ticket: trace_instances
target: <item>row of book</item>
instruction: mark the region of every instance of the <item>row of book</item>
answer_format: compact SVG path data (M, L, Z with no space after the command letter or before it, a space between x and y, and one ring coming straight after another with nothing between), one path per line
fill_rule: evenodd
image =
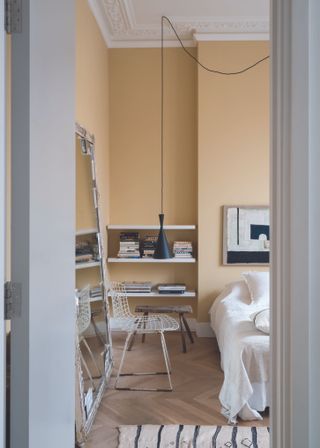
M140 240L139 233L137 232L121 232L120 235L120 239L118 257L121 258L140 258Z
M126 292L131 293L151 293L152 289L152 283L150 282L139 282L134 281L130 282L123 282L122 284Z
M173 245L173 254L175 258L192 258L193 254L192 242L188 241L175 241Z
M163 283L155 285L148 281L141 282L137 281L125 281L121 283L127 293L146 294L154 292L165 295L166 294L184 294L187 289L185 283ZM102 294L101 286L97 285L90 288L90 298L101 298Z
M147 235L141 242L139 232L120 232L120 238L118 256L120 258L153 258L156 246L157 239L157 235ZM188 241L174 241L173 246L173 254L175 258L192 258L193 252L192 242Z
M81 241L76 243L75 253L76 263L84 263L86 262L95 261L99 259L99 251L98 246L97 244L90 241Z
M183 283L167 283L159 284L154 286L151 282L138 282L135 281L131 282L123 282L122 284L124 288L127 293L151 293L153 290L163 295L168 294L182 294L186 292L186 285Z

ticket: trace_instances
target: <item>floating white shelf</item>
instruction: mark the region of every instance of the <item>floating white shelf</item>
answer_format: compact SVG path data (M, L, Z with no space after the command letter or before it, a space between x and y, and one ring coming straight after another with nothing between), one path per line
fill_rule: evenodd
M108 225L107 228L109 230L159 230L161 226L157 225ZM165 225L164 228L166 230L194 230L196 229L196 225Z
M109 258L106 260L110 263L196 263L196 259L194 258L174 258L164 259L144 258Z
M82 262L76 263L76 270L83 269L87 268L96 267L100 265L100 262L98 261L94 261L90 262Z
M80 236L92 234L97 233L98 229L96 228L90 228L88 229L81 229L76 231L76 236Z
M89 302L90 300L90 303L101 301L102 301L102 296L99 296L95 297L90 297Z
M151 293L127 293L127 298L134 297L154 298L159 298L159 297L163 298L168 297L190 298L192 298L196 297L196 292L194 291L187 291L183 294L174 294L176 293L168 294L161 294L156 291L152 291Z

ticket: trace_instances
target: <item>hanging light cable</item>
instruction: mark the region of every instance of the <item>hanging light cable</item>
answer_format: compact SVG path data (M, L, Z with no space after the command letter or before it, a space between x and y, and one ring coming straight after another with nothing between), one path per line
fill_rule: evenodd
M164 222L164 23L165 17L163 16L161 20L161 90L161 100L160 123L160 139L161 161L161 212L159 215L160 229L153 257L157 259L165 259L172 258L172 254L167 240L165 232L163 228Z
M160 87L161 95L160 129L161 170L161 212L159 215L160 228L153 257L157 259L163 259L172 258L172 254L169 246L163 226L164 224L164 22L166 21L172 29L182 48L188 56L192 58L201 68L214 74L228 76L240 75L252 69L263 62L269 59L269 54L252 64L239 70L230 72L226 72L211 68L206 66L199 61L184 45L174 26L168 17L162 15L161 20L161 89Z

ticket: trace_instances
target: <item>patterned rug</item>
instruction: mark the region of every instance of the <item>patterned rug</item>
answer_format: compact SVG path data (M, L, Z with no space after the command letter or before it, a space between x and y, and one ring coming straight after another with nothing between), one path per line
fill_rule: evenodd
M119 426L120 433L119 448L227 448L269 448L269 428L265 427L249 427L227 426L202 426L180 425L134 425L130 426Z

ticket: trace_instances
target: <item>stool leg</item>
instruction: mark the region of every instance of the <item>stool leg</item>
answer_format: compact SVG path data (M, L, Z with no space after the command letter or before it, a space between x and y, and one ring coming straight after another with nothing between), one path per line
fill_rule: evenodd
M186 353L187 349L186 350L186 345L184 333L184 329L183 325L182 314L180 313L179 312L180 329L182 342L183 352Z
M182 319L187 333L192 344L193 342L194 344L194 340L190 329L187 321L184 316L185 315L182 315Z
M146 342L145 341L146 335L144 332L142 335L142 343ZM146 317L148 316L148 312L144 312L143 316ZM144 329L146 325L146 322L144 322Z

